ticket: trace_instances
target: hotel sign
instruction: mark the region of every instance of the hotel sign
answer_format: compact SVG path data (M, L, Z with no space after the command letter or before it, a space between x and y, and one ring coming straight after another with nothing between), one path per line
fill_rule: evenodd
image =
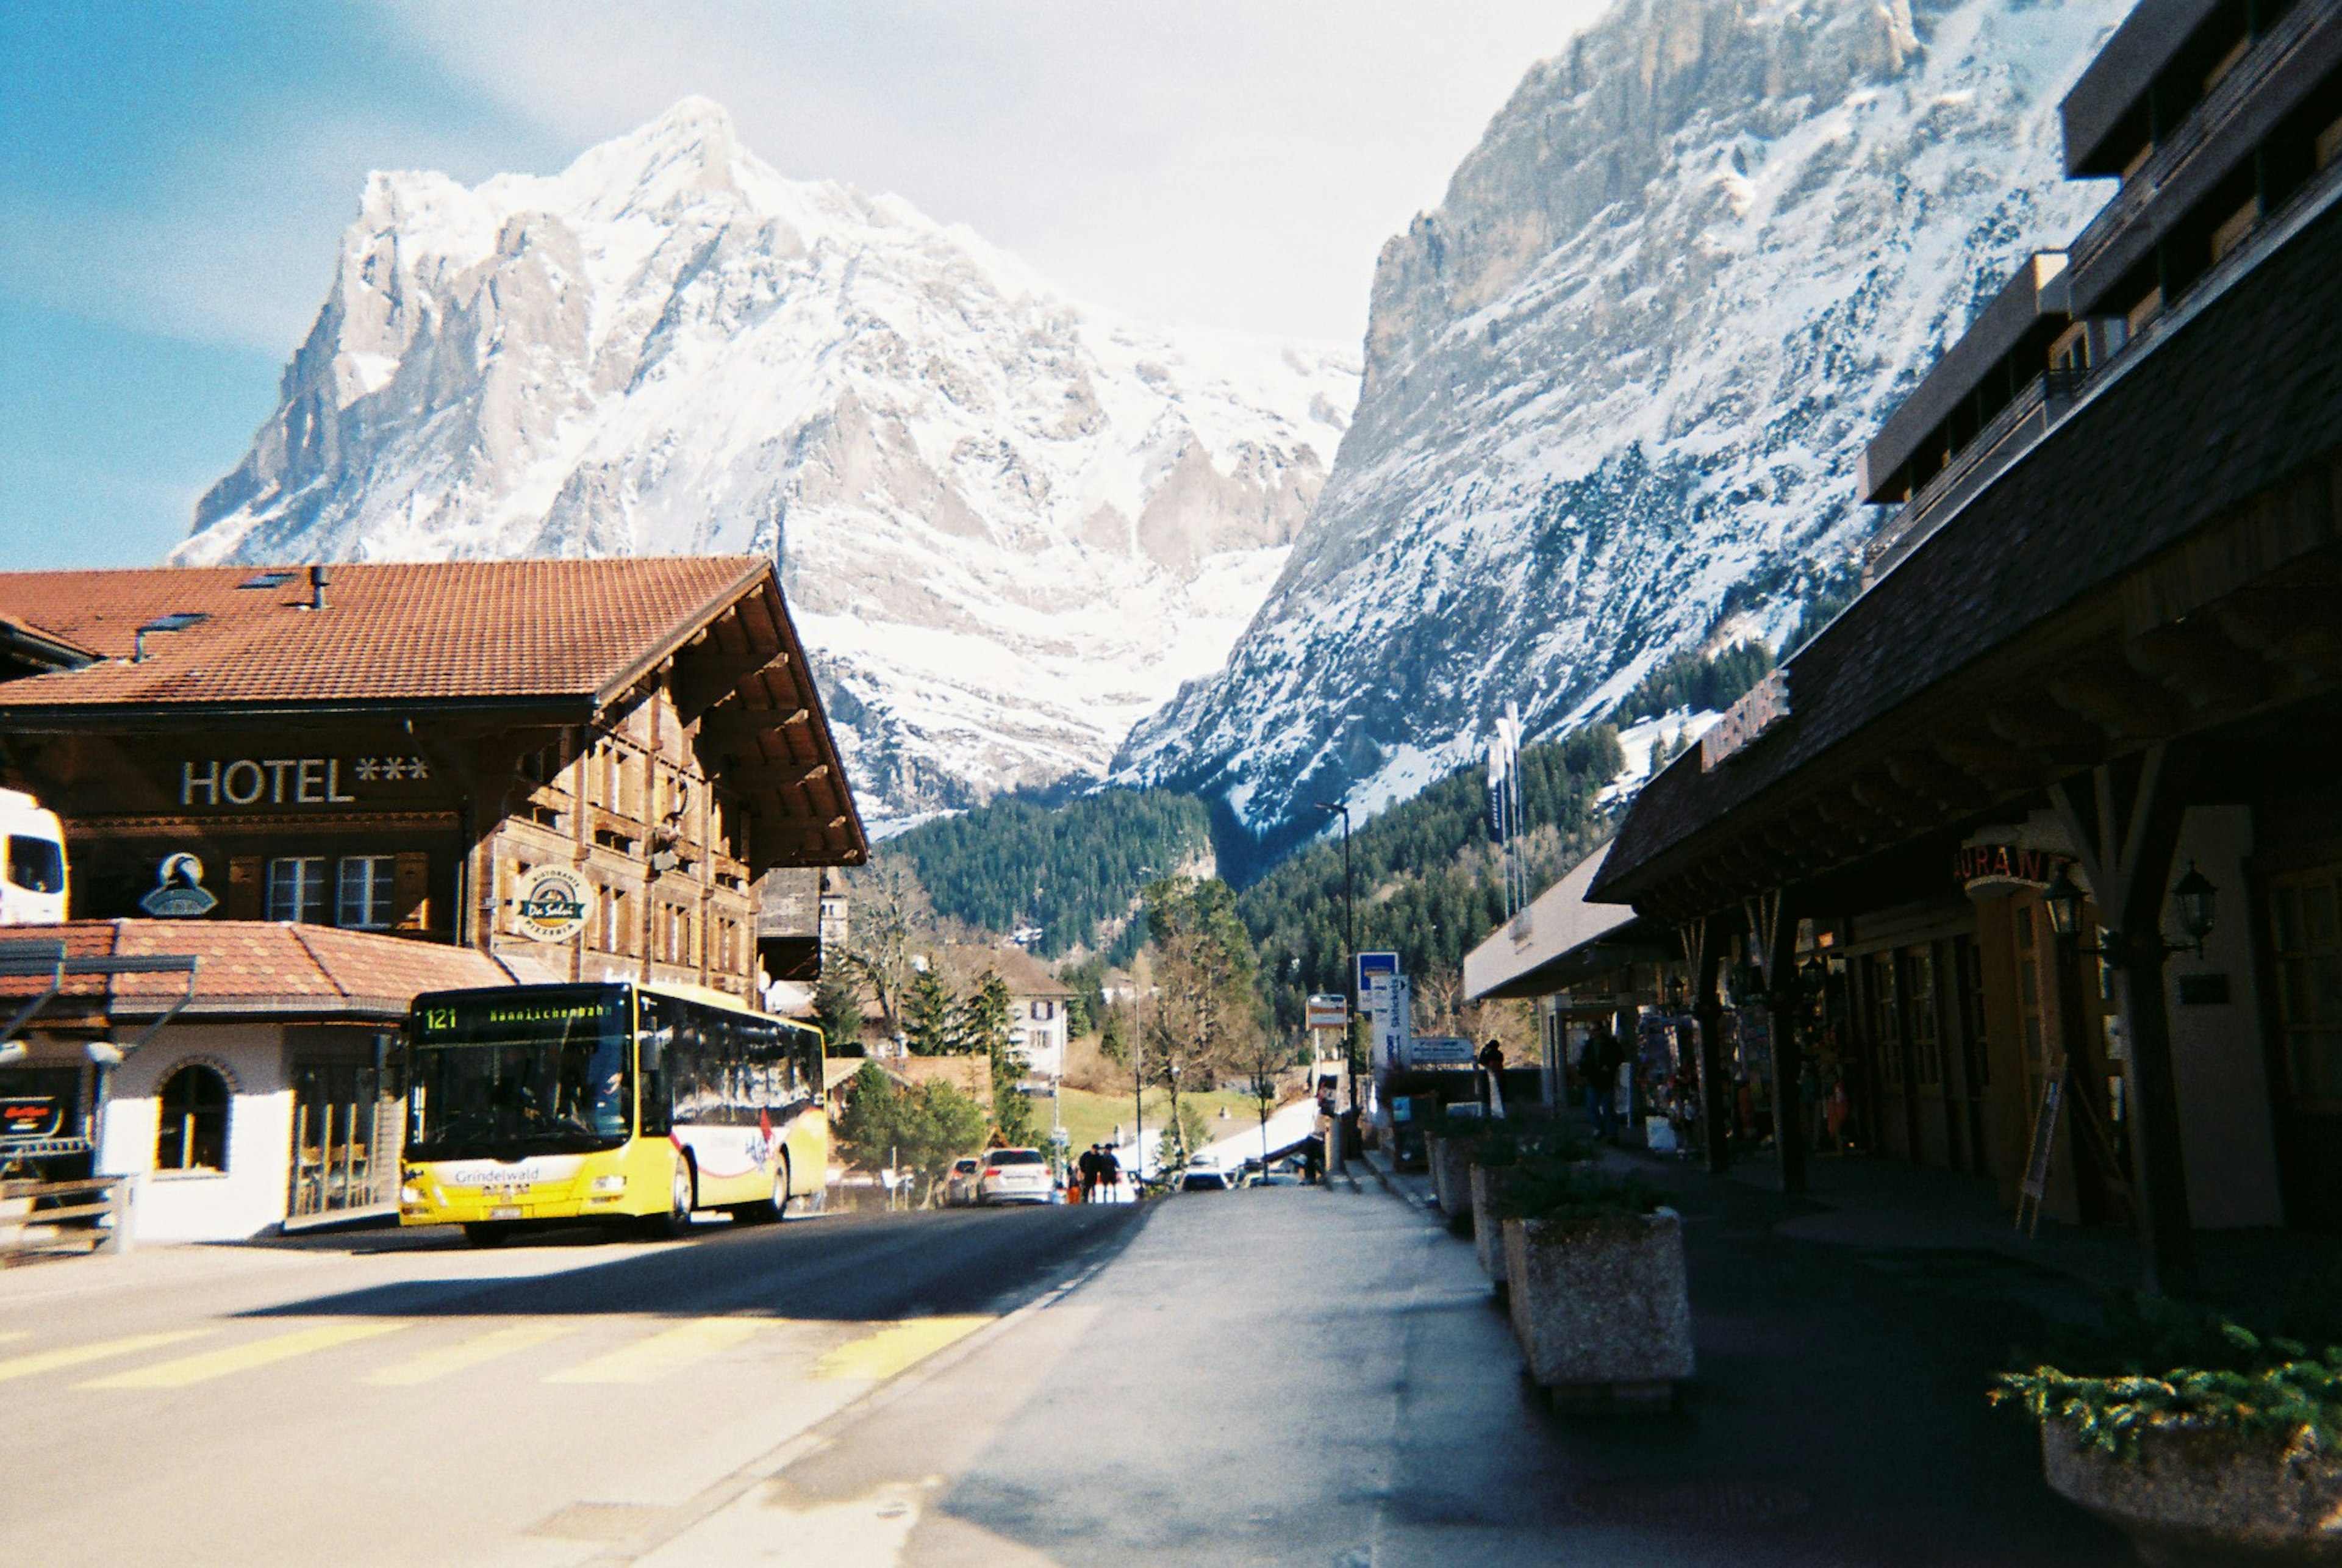
M426 761L415 756L367 758L305 757L212 759L183 762L180 798L182 807L203 806L317 805L354 804L359 797L344 787L352 784L424 782L431 776Z
M1791 707L1787 670L1776 667L1746 693L1700 738L1702 772L1711 771L1791 714Z

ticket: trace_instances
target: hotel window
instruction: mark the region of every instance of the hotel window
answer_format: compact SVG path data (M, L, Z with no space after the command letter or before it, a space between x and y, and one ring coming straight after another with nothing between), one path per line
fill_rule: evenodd
M223 1074L210 1067L192 1064L177 1069L163 1083L158 1096L158 1127L155 1164L157 1170L226 1170L229 1090Z
M265 918L274 921L323 923L327 913L326 859L321 855L275 858L269 862Z
M388 929L392 924L395 856L387 855L344 856L339 863L337 924L345 928L376 930Z

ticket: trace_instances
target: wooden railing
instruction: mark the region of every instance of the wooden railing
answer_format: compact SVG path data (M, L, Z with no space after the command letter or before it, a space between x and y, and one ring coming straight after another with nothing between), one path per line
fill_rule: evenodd
M68 1226L94 1236L95 1252L123 1253L132 1250L133 1233L132 1204L133 1177L105 1176L64 1181L0 1180L0 1252L29 1250L48 1241L56 1228Z

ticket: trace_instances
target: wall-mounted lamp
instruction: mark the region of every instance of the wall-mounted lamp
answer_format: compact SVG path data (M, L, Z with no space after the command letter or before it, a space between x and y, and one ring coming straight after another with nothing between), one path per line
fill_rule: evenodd
M2116 966L2186 951L2200 958L2215 923L2217 889L2191 862L2187 871L2171 889L2170 899L2181 927L2190 939L2187 944L2176 945L2163 942L2159 930L2146 942L2136 942L2120 931L2106 931L2098 946L2083 945L2078 950L2099 954ZM2042 895L2051 929L2061 938L2072 938L2079 928L2086 896L2062 864Z

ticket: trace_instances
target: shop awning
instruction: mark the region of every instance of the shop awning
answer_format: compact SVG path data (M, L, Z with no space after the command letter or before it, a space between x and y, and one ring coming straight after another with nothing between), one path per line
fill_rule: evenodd
M1610 853L1606 843L1533 902L1528 908L1465 956L1464 988L1467 1000L1544 996L1628 964L1657 962L1668 955L1657 934L1626 905L1588 902L1586 894Z

